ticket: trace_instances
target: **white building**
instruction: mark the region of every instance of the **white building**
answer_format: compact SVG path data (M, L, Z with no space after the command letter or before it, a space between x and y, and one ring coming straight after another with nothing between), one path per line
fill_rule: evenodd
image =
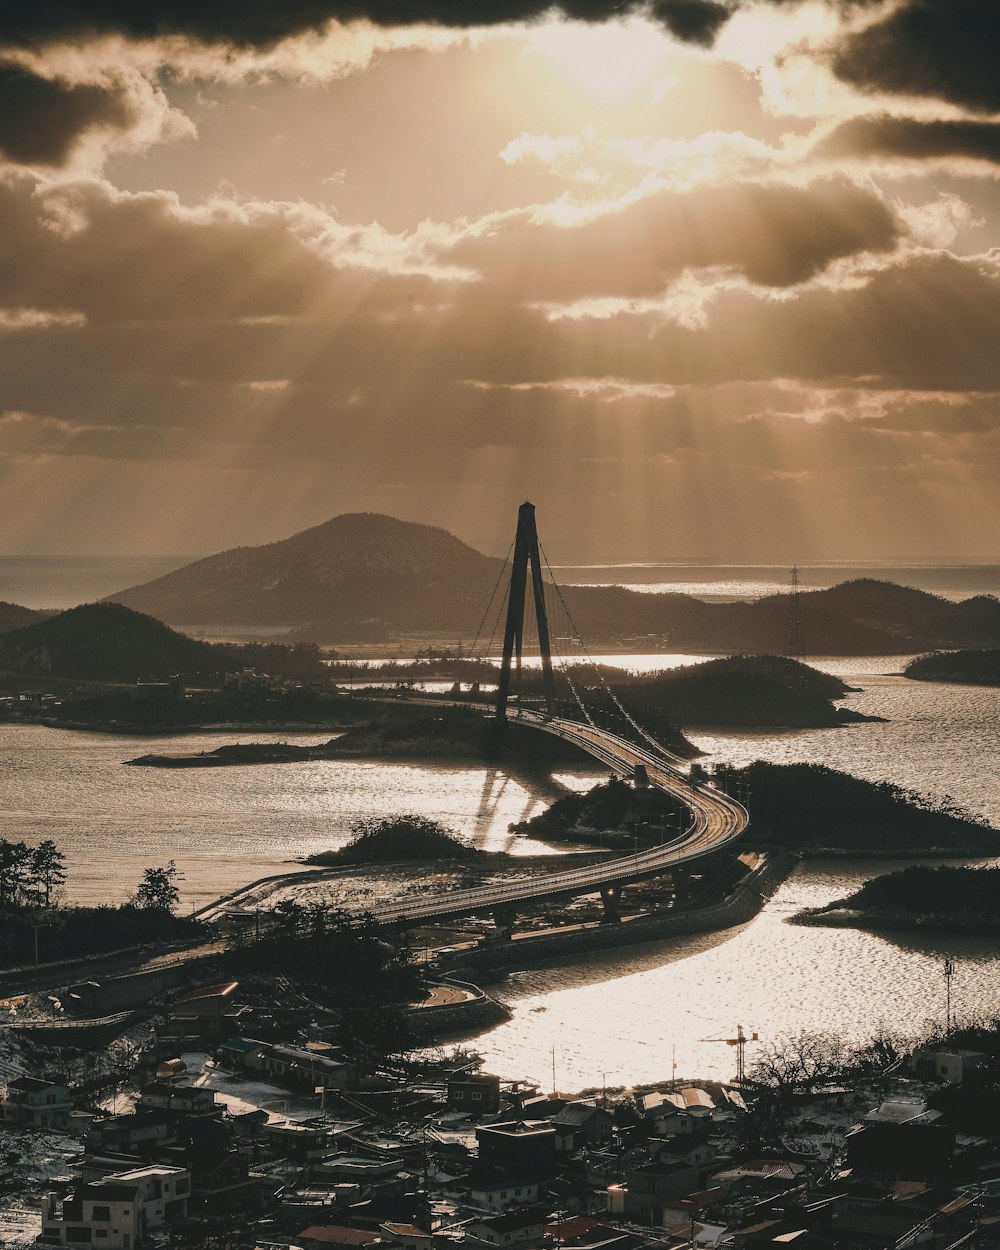
M191 1187L190 1173L186 1169L161 1165L153 1165L113 1175L78 1187L73 1194L61 1200L56 1194L49 1194L42 1201L42 1232L36 1241L36 1245L111 1250L142 1250L148 1231L185 1216Z

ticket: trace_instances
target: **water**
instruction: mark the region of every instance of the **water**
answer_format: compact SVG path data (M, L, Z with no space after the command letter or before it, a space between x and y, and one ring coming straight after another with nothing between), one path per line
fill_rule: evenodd
M508 834L508 824L534 815L567 788L585 789L595 781L592 771L559 773L551 782L534 773L501 774L488 767L328 761L181 770L124 767L122 761L149 753L212 750L224 743L274 741L313 743L325 740L324 735L286 733L141 737L96 734L34 726L0 726L0 835L36 843L51 837L68 856L67 902L121 902L133 892L145 868L174 858L183 873L182 906L198 906L259 877L295 869L291 859L344 844L355 820L395 813L416 813L438 819L480 848L524 854L552 850L546 845Z
M700 935L590 958L571 967L537 969L515 974L499 990L513 1008L513 1018L474 1043L491 1071L533 1079L549 1090L554 1049L557 1086L567 1092L600 1085L605 1078L609 1086L670 1079L674 1054L680 1077L731 1079L736 1071L734 1051L716 1039L734 1036L737 1025L759 1033L765 1043L802 1030L832 1032L849 1042L864 1040L881 1027L894 1034L918 1034L929 1025L942 1026L945 1008L942 962L947 954L957 963L954 992L958 1014L1000 1011L1000 955L995 940L946 936L876 935L859 930L803 927L784 923L793 912L830 901L898 863L817 861L799 868L755 921L736 930ZM749 1046L746 1059L751 1065L755 1047Z
M33 557L1 556L0 561L0 601L13 602L26 607L64 609L95 600L164 575L189 562L191 556L112 557L108 556L80 557L59 556Z
M788 591L791 571L787 565L733 565L705 564L677 561L673 562L618 565L555 566L553 573L561 584L596 585L623 585L637 591L653 593L673 592L713 601L750 600ZM804 590L824 589L845 581L860 578L875 578L921 589L957 601L976 595L1000 593L1000 566L983 564L902 564L827 562L815 565L799 565L800 584Z
M477 1041L491 1069L549 1084L553 1049L561 1088L668 1078L674 1053L681 1076L732 1076L734 1052L716 1039L732 1035L738 1023L768 1039L800 1029L832 1029L848 1040L864 1038L879 1026L914 1032L944 1016L942 959L956 960L955 996L960 1013L1000 1010L1000 951L994 939L870 934L856 930L805 928L784 923L792 912L842 896L874 874L900 865L866 861L813 861L798 869L756 920L738 930L683 939L586 959L572 966L516 973L503 988L514 1018ZM212 749L237 736L118 737L23 726L0 727L0 834L36 841L51 836L68 852L74 901L121 900L134 889L144 867L174 857L183 870L184 906L198 904L257 877L288 868L291 858L340 844L357 818L413 811L440 819L488 849L540 849L507 835L507 824L535 812L564 786L580 790L593 783L594 773L567 772L551 788L536 776L503 774L477 766L328 762L173 772L122 767L121 760L151 751ZM860 687L844 704L888 720L836 729L777 733L693 732L688 736L715 761L822 762L870 780L889 780L936 800L954 802L1000 826L1000 783L994 767L1000 715L1000 690L909 682L898 676L909 656L820 660L815 665ZM43 607L87 600L166 571L180 560L152 568L118 560L69 571L50 561L0 561L0 597ZM786 588L787 569L660 566L577 571L577 580L663 587L711 597L741 598ZM824 585L859 575L891 577L956 599L1000 590L1000 569L990 566L910 567L894 570L829 565L804 572L806 585ZM708 658L657 654L597 658L636 671L652 671ZM292 734L287 740L316 742L321 735ZM280 735L241 735L239 741L271 740Z

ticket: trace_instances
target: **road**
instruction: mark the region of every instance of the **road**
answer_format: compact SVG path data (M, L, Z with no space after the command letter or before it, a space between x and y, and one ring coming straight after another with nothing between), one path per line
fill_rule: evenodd
M707 785L696 785L681 771L679 759L639 747L607 731L566 719L550 718L536 712L522 711L518 720L572 743L617 772L631 774L635 765L644 764L651 786L677 797L692 814L688 830L673 841L636 853L582 868L566 870L508 883L401 900L370 909L376 920L386 924L459 917L528 902L559 900L658 876L717 851L738 838L750 823L747 811L739 802Z

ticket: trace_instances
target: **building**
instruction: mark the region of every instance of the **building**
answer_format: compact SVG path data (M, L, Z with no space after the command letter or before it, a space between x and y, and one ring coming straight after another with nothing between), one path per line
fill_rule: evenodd
M148 1158L159 1148L173 1140L175 1133L175 1121L166 1113L161 1110L146 1110L111 1117L93 1122L85 1137L85 1145L88 1151L99 1153L109 1151L127 1154L137 1154Z
M218 1041L236 1032L236 1021L241 1009L233 1002L233 996L238 988L238 982L234 981L197 988L175 1000L171 1012L169 1033L175 1036L194 1036L203 1037L209 1041Z
M559 1148L563 1150L574 1150L586 1145L596 1145L608 1139L611 1135L614 1122L613 1117L608 1111L588 1099L567 1103L551 1121L560 1138Z
M121 1173L78 1186L73 1194L62 1199L52 1192L42 1200L42 1232L36 1241L38 1245L76 1248L100 1246L110 1250L141 1250L149 1232L186 1216L191 1179L186 1169L156 1165Z
M470 1221L465 1227L466 1241L498 1248L519 1245L537 1246L542 1244L547 1216L545 1210L535 1207Z
M160 1110L178 1116L213 1116L222 1109L216 1104L216 1096L214 1090L188 1085L176 1085L165 1082L156 1082L141 1089L136 1105L138 1110Z
M480 1127L476 1131L480 1160L483 1164L538 1178L551 1176L555 1169L556 1130L550 1122L544 1121L512 1121Z
M217 1055L219 1062L231 1069L238 1071L248 1070L253 1071L262 1071L264 1055L270 1048L268 1043L255 1039L238 1036L228 1038L218 1046Z
M10 1082L0 1102L0 1118L7 1122L39 1129L65 1129L68 1125L72 1104L69 1089L64 1085L31 1077L20 1077Z
M493 1115L498 1112L500 1105L500 1078L487 1074L460 1074L447 1079L447 1105L450 1110L461 1111L474 1115Z
M329 1247L361 1247L370 1245L380 1240L379 1234L375 1231L339 1226L313 1226L307 1228L296 1237L304 1250L325 1250Z
M989 1056L982 1052L945 1046L926 1046L916 1049L911 1060L911 1070L921 1079L960 1084L964 1082L970 1072L989 1063Z
M540 1186L538 1180L520 1176L516 1174L482 1169L473 1172L468 1178L469 1200L474 1206L492 1211L502 1210L510 1206L534 1203L539 1198Z
M350 1065L319 1050L279 1045L266 1047L261 1058L262 1070L276 1080L310 1090L319 1089L347 1089L353 1084L353 1070Z

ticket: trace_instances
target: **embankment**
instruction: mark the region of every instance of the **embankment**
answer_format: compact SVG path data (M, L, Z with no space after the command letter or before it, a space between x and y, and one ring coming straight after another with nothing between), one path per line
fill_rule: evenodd
M490 941L462 952L454 967L455 975L473 977L478 973L524 967L537 962L569 959L592 952L736 927L753 919L785 879L796 860L787 851L777 850L762 854L760 865L743 877L726 898L707 906L657 913L613 924L605 924Z

